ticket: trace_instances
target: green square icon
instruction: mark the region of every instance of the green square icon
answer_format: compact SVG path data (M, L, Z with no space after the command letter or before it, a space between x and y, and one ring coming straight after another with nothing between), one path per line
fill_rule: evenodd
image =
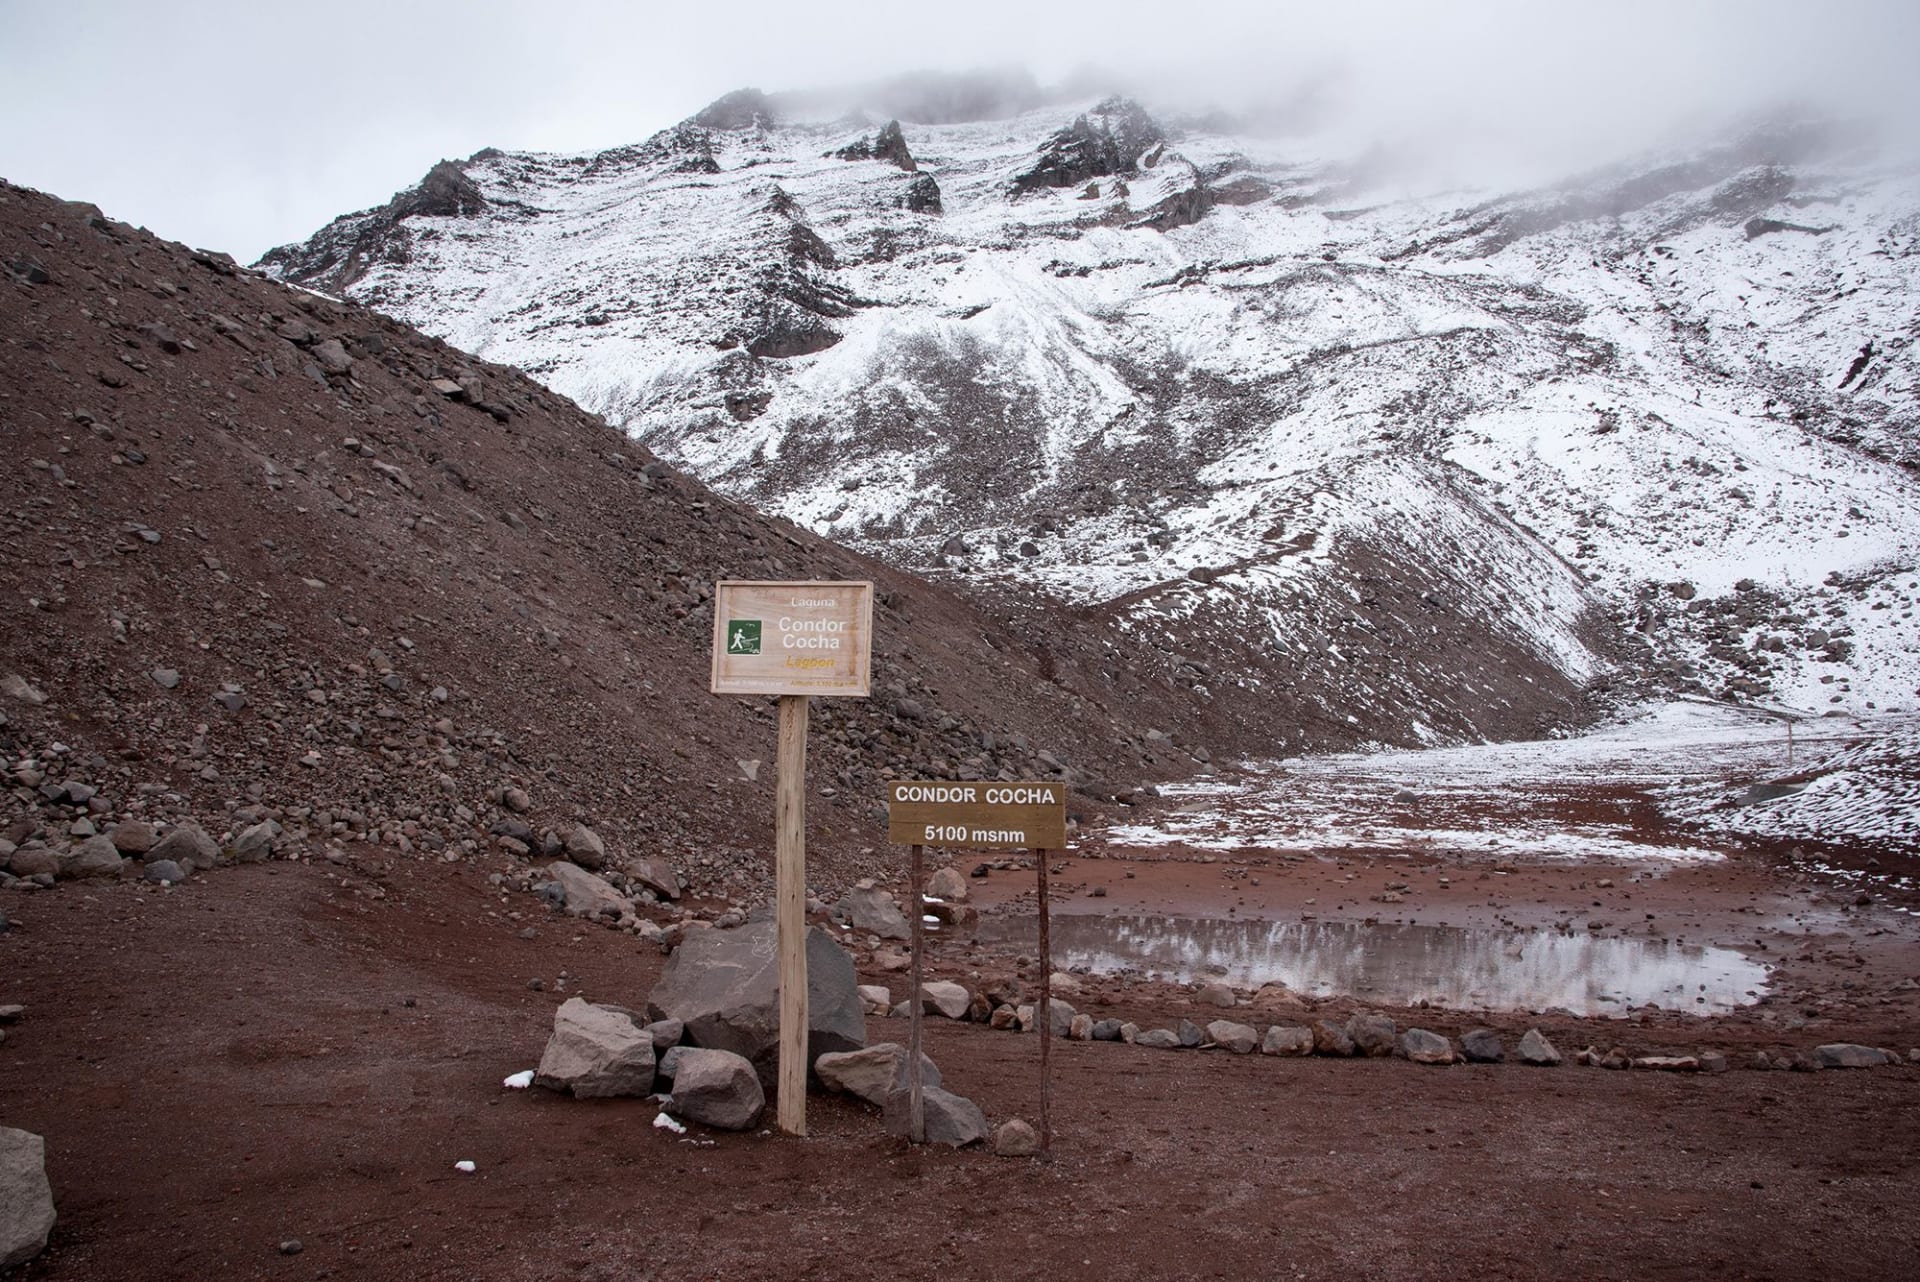
M757 655L761 652L762 620L737 619L729 621L726 637L726 653L734 655Z

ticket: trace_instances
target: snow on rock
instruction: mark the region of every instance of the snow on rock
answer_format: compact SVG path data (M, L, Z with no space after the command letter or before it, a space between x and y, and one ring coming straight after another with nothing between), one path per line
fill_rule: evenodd
M843 158L887 117L812 122L772 99L732 97L641 144L578 156L486 151L263 261L273 274L368 301L481 356L523 367L713 484L863 550L1003 596L1032 592L1077 606L1135 646L1129 665L1241 700L1275 725L1275 752L1375 738L1405 744L1539 733L1570 718L1578 692L1597 683L1623 697L1674 692L1856 712L1915 707L1920 685L1911 611L1920 592L1920 424L1911 315L1920 275L1920 180L1815 127L1780 129L1531 193L1427 193L1374 188L1326 144L1177 128L1124 100L1036 108L1004 119L902 124L917 175L886 159ZM921 180L937 183L939 212L907 197Z

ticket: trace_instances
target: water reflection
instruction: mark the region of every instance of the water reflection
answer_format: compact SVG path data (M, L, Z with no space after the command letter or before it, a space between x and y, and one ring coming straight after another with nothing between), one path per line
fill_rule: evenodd
M1050 920L1055 968L1085 967L1100 974L1132 973L1176 983L1214 977L1245 988L1276 981L1299 993L1316 996L1349 995L1386 1004L1431 1003L1457 1009L1530 1010L1560 1007L1581 1015L1613 1013L1647 1004L1706 1015L1753 1003L1766 987L1764 967L1730 949L1676 945L1666 941L1567 935L1549 931L1493 931L1417 925L1247 921L1184 917L1063 915ZM1037 941L1034 917L983 918L980 940L1031 946Z

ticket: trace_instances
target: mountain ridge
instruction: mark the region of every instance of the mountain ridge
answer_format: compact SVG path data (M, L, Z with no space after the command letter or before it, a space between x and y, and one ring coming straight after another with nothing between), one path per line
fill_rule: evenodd
M1104 97L993 120L902 127L918 174L844 150L872 136L867 120L782 121L763 97L718 129L688 121L634 147L583 157L494 154L463 170L502 213L390 218L364 274L341 275L335 243L366 228L350 219L262 261L268 271L394 310L457 344L528 368L719 487L896 563L992 592L1020 584L1163 637L1169 651L1232 653L1222 687L1267 691L1340 649L1342 629L1397 625L1368 605L1367 576L1409 577L1416 597L1453 583L1437 625L1515 647L1502 660L1519 684L1553 674L1561 688L1781 700L1809 710L1914 702L1920 671L1904 641L1920 560L1912 299L1919 284L1920 188L1910 173L1874 168L1842 130L1780 125L1696 154L1602 171L1567 189L1435 198L1396 194L1358 158L1317 154L1310 143L1164 126L1135 101ZM1443 710L1437 691L1475 678L1467 664L1430 674L1424 694L1370 695L1329 671L1303 702L1255 696L1268 719L1349 697L1364 730L1328 746L1515 733ZM1345 600L1354 623L1306 623L1302 603ZM937 183L940 213L908 205L907 183ZM1394 533L1412 519L1444 532L1435 546ZM1458 583L1460 565L1500 566L1497 581ZM1577 697L1531 731L1582 715Z

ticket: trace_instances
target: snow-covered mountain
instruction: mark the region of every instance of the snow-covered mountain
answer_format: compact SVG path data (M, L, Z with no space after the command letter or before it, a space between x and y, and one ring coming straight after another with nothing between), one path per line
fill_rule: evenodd
M274 275L373 304L483 357L520 366L722 489L923 572L969 580L1008 613L1109 631L1112 666L1238 701L1277 750L1375 740L1412 743L1536 732L1578 714L1583 693L1665 688L1821 710L1920 703L1920 397L1920 175L1885 167L1830 128L1783 127L1542 192L1409 194L1378 163L1212 121L1173 123L1118 97L992 119L919 123L858 115L807 121L782 102L745 90L639 145L583 156L486 151L262 261Z

